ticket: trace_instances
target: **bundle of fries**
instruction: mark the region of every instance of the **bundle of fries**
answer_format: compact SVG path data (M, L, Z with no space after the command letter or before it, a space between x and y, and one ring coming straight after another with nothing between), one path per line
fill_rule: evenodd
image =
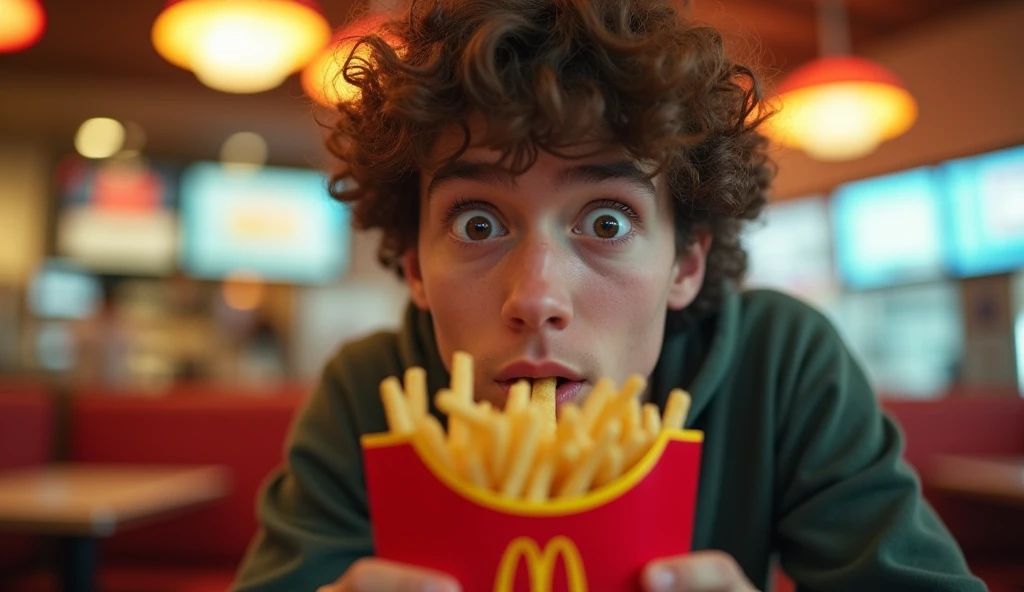
M393 376L379 385L390 431L409 435L421 454L426 454L451 477L512 499L536 502L580 496L610 482L629 471L645 455L663 430L681 430L691 401L687 392L677 388L670 393L663 416L653 403L639 403L647 382L640 376L631 376L618 391L610 379L599 380L582 406L571 403L564 404L556 420L553 378L538 380L532 386L525 380L512 385L503 411L473 399L473 358L461 351L453 355L450 388L438 391L434 405L449 417L447 435L438 420L429 413L425 370L414 367L406 371L403 384Z

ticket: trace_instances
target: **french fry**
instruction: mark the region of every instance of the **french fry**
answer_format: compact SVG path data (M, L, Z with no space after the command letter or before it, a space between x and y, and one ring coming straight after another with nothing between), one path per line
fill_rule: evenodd
M466 402L461 399L453 392L443 388L435 398L436 407L449 416L449 423L457 419L474 428L487 431L490 427L487 411L481 405L475 405L471 402ZM464 442L457 442L452 445L463 446Z
M426 373L424 369L419 367L411 367L406 370L404 377L404 388L407 396L411 419L415 420L418 417L428 413L428 399L427 392Z
M681 389L673 389L670 393L667 401L662 424L662 429L682 429L690 406L690 395L685 391Z
M643 406L643 429L652 437L654 437L661 432L661 417L658 409L656 405L652 403L645 403Z
M632 401L636 401L646 387L646 381L641 375L630 375L620 390L616 399L619 404L623 405Z
M571 472L577 465L585 450L590 448L577 441L573 440L563 443L559 442L559 448L556 454L557 458L556 463L556 471L553 481L553 485L560 486L566 480Z
M622 472L624 461L624 451L621 445L613 443L607 451L594 478L593 487L599 487L610 482L619 476Z
M641 430L634 433L626 439L624 439L623 446L624 455L623 472L630 470L643 456L650 448L654 438L645 430Z
M622 438L622 442L626 442L635 434L643 431L643 427L641 421L641 408L638 400L635 397L630 400L623 403L621 415L621 420L623 425Z
M561 486L558 494L558 498L563 498L581 495L589 489L599 467L608 451L620 436L621 426L618 418L611 418L605 425L600 437L595 444L580 461Z
M465 402L472 402L473 398L473 359L471 355L465 352L458 351L453 354L450 390L457 395L459 399Z
M451 451L445 443L443 428L435 417L428 414L419 418L413 438L426 453L430 455L444 467L450 470L455 470L455 463Z
M531 395L531 388L529 383L523 379L513 384L510 388L504 410L506 414L512 415L524 412L528 406Z
M582 444L587 444L591 441L584 427L582 413L580 409L577 405L571 403L563 406L556 429L556 434L557 442L562 443L566 443L573 440L577 440Z
M449 389L454 393L458 399L466 403L472 403L473 379L473 358L466 352L457 351L453 354ZM470 439L469 427L459 418L450 416L448 424L450 444L454 446L465 445Z
M453 462L454 472L461 480L470 481L466 459L466 455L468 450L468 446L448 446Z
M510 454L508 469L505 474L501 486L500 493L508 497L519 497L525 487L528 474L533 462L542 437L545 423L542 410L532 405L526 413L518 441Z
M600 379L595 385L591 392L585 401L581 410L584 428L591 436L596 434L595 427L606 406L614 396L614 383L609 379Z
M464 456L467 475L469 480L472 484L485 489L490 487L490 481L487 474L481 452L477 447L471 445L465 449Z
M385 410L386 419L392 431L401 434L406 434L414 431L414 426L407 402L397 378L390 377L380 383L380 393Z
M646 381L641 377L637 375L632 375L627 380L618 393L613 395L611 401L604 406L597 420L591 428L590 433L594 435L601 433L605 424L613 417L619 417L621 423L622 419L622 414L627 405L634 403L638 395L642 392L646 385ZM625 428L621 432L625 434Z
M512 430L509 416L502 414L496 414L490 418L490 428L489 432L490 442L488 464L492 483L502 483L504 476L509 452L511 445Z
M647 386L644 377L631 375L618 391L610 379L600 379L582 406L568 402L555 416L554 378L536 380L533 387L525 380L511 386L503 409L494 408L489 401L475 402L473 395L473 358L462 351L453 356L450 388L438 390L434 400L436 408L448 416L448 434L430 411L425 370L414 366L405 370L404 385L394 376L381 381L380 392L390 430L398 434L409 434L418 450L458 480L508 497L538 503L577 496L620 478L640 461L663 430L683 428L690 405L689 393L677 388L670 393L663 415L652 402L641 405L639 397Z
M543 410L544 416L549 424L554 427L556 420L556 391L557 381L556 377L546 377L535 380L533 384L531 400L539 404Z
M543 502L549 498L557 463L557 458L555 454L557 449L557 440L549 434L542 442L532 471L528 481L525 499L532 502Z

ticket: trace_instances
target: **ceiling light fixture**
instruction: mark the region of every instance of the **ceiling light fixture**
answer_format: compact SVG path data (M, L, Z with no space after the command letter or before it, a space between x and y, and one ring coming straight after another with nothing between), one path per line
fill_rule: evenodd
M292 73L302 68L324 45L330 37L330 26L314 0L170 0L153 25L152 40L157 51L171 63L192 71L202 83L217 90L232 93L257 93L277 87Z

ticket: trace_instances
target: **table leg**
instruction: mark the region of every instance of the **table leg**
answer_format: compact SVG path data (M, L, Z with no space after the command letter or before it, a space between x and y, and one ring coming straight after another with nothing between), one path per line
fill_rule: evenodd
M92 592L96 589L95 581L98 557L98 541L92 537L68 537L62 539L59 560L60 573L63 590L67 592Z

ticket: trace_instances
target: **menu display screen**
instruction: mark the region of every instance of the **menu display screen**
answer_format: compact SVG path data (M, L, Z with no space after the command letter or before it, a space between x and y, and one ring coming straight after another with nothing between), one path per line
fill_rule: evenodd
M917 168L894 174L847 183L838 188L832 198L832 208L836 262L843 284L852 289L880 288L935 279L945 276L947 268L946 242L943 235L942 196L935 171L930 168Z
M267 281L312 284L328 283L338 279L346 268L349 256L350 229L348 208L331 199L327 191L327 180L321 172L310 170L265 167L255 170L239 170L223 167L216 163L197 163L184 170L181 181L181 263L186 272L196 277L218 279L234 274L254 275Z

